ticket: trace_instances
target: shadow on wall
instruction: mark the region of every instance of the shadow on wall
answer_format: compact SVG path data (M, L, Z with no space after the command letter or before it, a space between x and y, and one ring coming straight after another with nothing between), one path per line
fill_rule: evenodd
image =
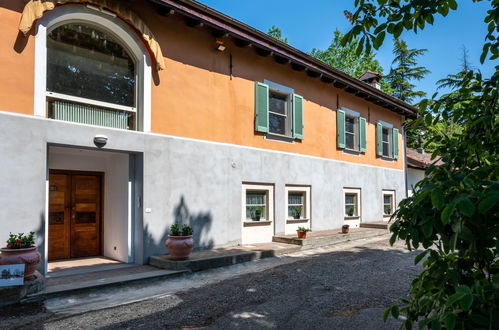
M194 250L203 250L210 249L214 247L213 239L207 237L209 231L212 225L212 216L210 212L202 212L195 214L191 214L183 196L181 196L180 201L175 205L173 210L174 222L182 225L186 224L191 226L193 229L193 238L195 242L195 246ZM144 230L144 255L145 259L152 255L162 255L167 254L165 243L170 232L170 224L164 230L159 241L154 238L148 225L145 225Z
M38 266L38 271L42 274L44 274L45 267L44 263L48 263L48 260L44 260L45 252L45 214L41 211L39 218L39 224L38 228L34 230L35 234L35 245L37 246L42 258L42 263L41 261L39 268Z

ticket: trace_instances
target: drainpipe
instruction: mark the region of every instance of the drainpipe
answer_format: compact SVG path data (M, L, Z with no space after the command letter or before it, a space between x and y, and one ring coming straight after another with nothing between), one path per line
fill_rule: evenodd
M405 198L409 197L408 196L408 172L407 174L408 169L407 165L406 148L407 148L406 143L406 127L409 125L406 120L406 118L404 115L404 121L402 125L403 147L404 170L405 188Z

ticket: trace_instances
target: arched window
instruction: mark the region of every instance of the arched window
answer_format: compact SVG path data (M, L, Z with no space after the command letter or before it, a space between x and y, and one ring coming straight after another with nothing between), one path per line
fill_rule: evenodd
M149 130L150 106L150 62L147 53L134 34L128 31L128 27L117 18L80 6L69 5L58 8L49 14L39 26L37 37L45 40L37 40L37 53L42 41L45 58L43 84L45 112L49 118L86 124L132 130Z

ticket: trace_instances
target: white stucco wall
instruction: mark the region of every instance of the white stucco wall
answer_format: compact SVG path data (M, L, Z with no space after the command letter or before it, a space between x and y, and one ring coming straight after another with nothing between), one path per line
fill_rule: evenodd
M107 163L88 164L85 169L103 170L119 177L114 185L119 201L127 200L130 184L134 191L132 211L135 215L128 226L123 225L126 215L114 213L127 207L105 207L111 214L106 215L120 220L117 234L112 229L104 239L123 252L127 243L136 263L147 263L149 256L167 253L164 245L171 223L180 222L193 226L196 248L201 249L240 244L242 240L242 183L270 184L274 186L274 211L273 234L283 234L286 230L286 185L310 186L311 190L311 227L314 231L340 228L344 221L344 187L362 189L361 222L382 221L382 190L396 190L396 204L406 196L404 171L275 151L154 134L90 126L4 112L0 112L0 190L4 192L0 196L0 219L11 219L0 226L0 237L6 237L9 232L36 230L42 253L44 248L47 201L47 186L48 168L57 160L49 158L48 149L52 145L86 148L96 152L125 152L137 159L134 172L134 180L127 182L121 179L128 171L125 167L113 168ZM101 151L94 146L93 139L97 135L107 135L108 144ZM68 166L75 170L85 162L68 159ZM115 255L106 247L105 253L124 261L125 254ZM125 234L120 229L134 227L134 232ZM125 164L122 159L113 164ZM113 203L113 199L106 199L106 203Z
M412 197L413 192L413 188L416 184L416 183L420 181L424 178L425 172L425 171L420 169L416 169L408 167L407 170L407 180L408 186L407 184L408 190L407 195Z

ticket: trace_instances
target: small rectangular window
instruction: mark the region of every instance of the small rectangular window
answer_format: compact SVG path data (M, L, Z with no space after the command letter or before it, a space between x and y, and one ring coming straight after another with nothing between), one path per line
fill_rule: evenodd
M354 217L358 216L358 194L354 193L345 193L345 216L348 217Z
M347 115L346 117L345 115L345 145L346 149L354 150L358 150L359 149L358 136L358 117L355 117Z
M288 218L293 219L301 219L305 217L305 213L304 192L289 192L288 195Z
M394 212L394 198L395 192L393 191L383 191L383 216L387 217L391 216Z
M246 193L246 219L251 220L258 221L262 219L264 220L268 218L267 213L267 199L268 201L267 195L267 191L263 190L264 191L252 191L248 190Z
M288 94L278 92L271 89L269 92L269 132L276 134L290 136L291 134L291 117L290 108L290 95Z
M382 130L382 140L383 156L387 157L391 157L392 156L391 147L391 140L392 142L391 135L391 129L387 128L388 127L383 127Z

